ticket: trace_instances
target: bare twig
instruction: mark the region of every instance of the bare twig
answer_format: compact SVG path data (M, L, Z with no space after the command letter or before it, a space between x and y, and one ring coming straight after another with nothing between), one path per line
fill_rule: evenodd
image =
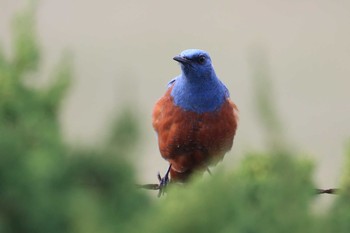
M141 185L137 184L136 186L139 188L147 189L152 190L159 190L160 188L159 184L147 184Z
M331 189L316 189L317 194L337 194L339 190L340 189L333 188Z
M338 194L339 190L340 189L334 188L330 188L332 189L316 189L316 194ZM151 190L160 190L160 185L158 184L146 184L142 185L137 185L138 188L141 188Z

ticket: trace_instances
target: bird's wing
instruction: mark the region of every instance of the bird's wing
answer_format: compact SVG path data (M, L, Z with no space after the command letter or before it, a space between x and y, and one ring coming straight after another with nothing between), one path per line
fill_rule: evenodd
M224 83L223 83L219 80L223 87L225 92L225 97L228 98L230 97L230 94L228 89L225 85Z
M220 81L225 91L225 96L228 100L233 109L234 115L237 121L239 120L239 115L238 113L239 111L237 107L233 101L231 100L230 99L230 94L228 88Z
M153 126L156 132L158 133L159 122L160 121L163 115L162 113L164 109L166 106L167 101L170 97L170 93L173 86L175 82L178 77L176 77L174 78L168 82L167 86L167 90L164 96L158 100L154 107L152 116L153 120Z
M170 94L173 86L176 80L176 78L173 78L168 84L168 88L164 96L160 98L157 102L154 107L152 116L153 122L153 126L155 130L157 133L158 134L159 127L161 122L162 122L164 116L163 112L170 106L168 106L171 101L169 101L171 98Z
M234 117L235 118L237 123L238 123L239 119L239 111L236 105L233 101L228 98L229 99L227 99L230 104L231 105L233 109Z

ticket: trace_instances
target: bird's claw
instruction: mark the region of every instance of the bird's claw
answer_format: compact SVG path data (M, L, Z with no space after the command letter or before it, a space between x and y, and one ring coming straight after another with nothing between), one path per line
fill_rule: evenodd
M171 168L171 165L170 165L164 177L161 177L160 173L158 172L157 176L159 181L159 184L158 189L159 187L158 197L159 197L165 193L165 190L170 181L169 177L169 173Z

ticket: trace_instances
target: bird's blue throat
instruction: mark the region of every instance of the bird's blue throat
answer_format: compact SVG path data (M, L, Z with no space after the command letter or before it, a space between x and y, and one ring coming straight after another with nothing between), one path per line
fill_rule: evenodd
M192 111L198 113L212 112L217 110L221 107L225 100L229 95L228 91L224 84L214 75L211 77L191 77L194 78L199 78L202 80L191 80L183 74L175 78L173 88L171 92L173 99L175 105L180 107L187 111Z

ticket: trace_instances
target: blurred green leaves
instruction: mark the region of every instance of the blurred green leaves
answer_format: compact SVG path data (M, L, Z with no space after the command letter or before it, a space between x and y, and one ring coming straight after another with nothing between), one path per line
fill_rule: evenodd
M110 140L110 144L115 144L119 146L113 151L107 148L73 149L64 144L60 130L58 115L59 110L72 78L72 60L70 54L65 54L53 71L52 83L48 87L37 89L28 84L28 76L35 76L40 63L40 48L34 29L34 8L30 8L15 19L13 29L13 57L7 57L0 52L0 232L122 232L127 222L132 220L139 210L148 204L148 199L135 188L135 178L130 165L123 155L134 141L137 136L137 125L134 118L128 117L121 117L116 124L114 136ZM115 136L129 131L133 132L127 137Z
M34 18L36 8L33 6L26 11L16 17L14 21L13 32L14 54L12 65L14 66L14 70L18 73L17 77L19 78L22 77L24 72L32 71L37 69L39 61L40 55L38 41L36 37L35 28Z
M199 179L187 186L176 188L169 193L168 198L158 205L151 218L158 218L157 225L146 219L145 232L163 232L165 228L167 232L310 232L311 220L309 216L309 207L313 194L312 184L310 180L311 168L310 164L292 160L289 156L281 154L277 156L258 154L247 156L238 170L228 173L220 173L206 179Z
M50 87L42 91L42 96L43 100L46 100L46 105L47 109L57 115L57 111L66 93L71 82L73 69L72 66L72 56L69 52L64 53L54 70L54 74L52 78L53 82Z
M125 107L121 114L118 115L116 119L112 122L110 131L107 139L107 143L106 147L110 148L110 149L124 152L126 154L134 150L138 143L140 139L140 127L138 124L138 120L135 113L129 108Z
M348 145L347 152L346 160L346 164L344 168L345 173L343 177L341 189L339 196L332 207L329 215L327 228L328 232L339 232L344 233L349 231L350 227L350 201L349 203L350 197L350 145Z

